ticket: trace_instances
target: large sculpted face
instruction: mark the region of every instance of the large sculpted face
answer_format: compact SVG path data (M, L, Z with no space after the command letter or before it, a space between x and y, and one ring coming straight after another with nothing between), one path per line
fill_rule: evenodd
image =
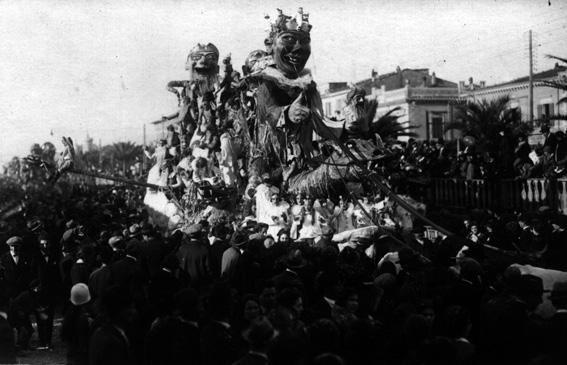
M276 38L273 45L273 55L274 61L278 69L285 75L292 78L297 77L299 72L303 70L311 53L310 38L307 33L298 31L287 31L279 34Z
M190 52L186 64L186 70L194 71L202 75L209 75L218 72L219 51L213 44L209 43L205 45L197 44Z

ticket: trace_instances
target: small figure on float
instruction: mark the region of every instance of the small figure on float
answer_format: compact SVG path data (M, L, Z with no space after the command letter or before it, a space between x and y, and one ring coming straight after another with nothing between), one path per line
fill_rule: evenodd
M155 163L148 173L148 182L160 186L166 186L169 173L167 166L167 159L168 155L167 140L165 139L161 139L153 154L149 152L149 148L146 146L144 150L144 153L148 159L155 159Z

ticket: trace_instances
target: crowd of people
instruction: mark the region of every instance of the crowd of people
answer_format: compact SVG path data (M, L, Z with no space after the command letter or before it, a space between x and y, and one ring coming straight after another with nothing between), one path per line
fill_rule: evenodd
M402 162L400 168L407 171L410 175L414 172L436 178L458 178L470 180L477 179L520 178L553 178L562 177L567 174L567 139L564 132L560 130L552 133L548 125L544 124L541 129L542 139L538 145L531 146L526 135L519 135L516 140L502 137L498 146L494 146L493 150L479 148L477 141L464 139L463 144L458 146L454 141L449 142L442 139L435 141L418 141L411 139L403 145L399 144L392 149Z
M50 194L27 206L24 212L1 221L0 296L0 363L16 363L17 357L28 350L36 321L38 351L51 349L56 335L63 340L69 364L471 364L560 364L565 355L567 288L559 282L551 291L551 300L557 311L553 318L541 318L536 310L542 299L543 285L540 277L521 274L506 255L492 255L486 246L518 246L518 250L546 252L539 257L553 268L566 270L561 247L565 241L564 225L546 209L529 219L523 215L507 222L506 217L489 217L487 222L468 220L462 223L462 237L428 237L422 229L415 229L402 240L381 234L370 242L358 241L338 244L332 240L332 227L300 237L285 228L274 233L273 227L250 217L232 221L198 222L184 231L167 233L152 225L142 203L143 192L122 187L81 188L59 200ZM54 330L54 318L63 315L62 325Z
M403 203L405 211L365 186L361 175L377 172L395 186L409 175L430 177L491 178L562 176L567 152L565 135L543 130L545 140L541 150L532 151L524 135L515 141L503 135L493 153L482 151L477 141L465 138L464 151L448 152L454 147L442 142L383 142L367 117L365 91L356 88L347 93L346 120L329 123L322 116L321 100L310 72L304 68L311 53L309 14L300 8L295 19L279 9L264 41L265 50L251 51L240 73L232 69L230 56L224 59L221 77L218 50L212 43L195 45L187 57L188 80L169 81L166 89L178 96L178 112L164 118L168 136L143 152L156 164L148 171L146 192L123 186L88 186L86 182L67 191L60 186L66 172L78 166L71 138L62 138L66 148L54 171L45 171L51 183L33 191L25 182L22 201L6 215L2 206L0 245L0 363L14 363L31 348L33 334L37 330L37 351L50 351L57 335L64 344L67 364L123 364L349 364L559 364L565 359L567 286L558 280L551 289L552 312L540 312L544 289L542 277L522 272L516 261L565 271L565 224L547 208L532 217L522 215L467 218L451 230L459 236L441 234L414 223L409 210L417 217L425 211ZM310 193L320 184L329 192L341 185L344 191L357 190L357 198ZM186 219L191 214L215 210L229 212L211 219ZM159 214L180 220L177 230L160 224ZM51 170L40 156L27 157L28 164ZM148 196L158 199L163 209L148 209ZM63 316L60 328L54 325L57 316ZM341 176L353 170L350 178Z

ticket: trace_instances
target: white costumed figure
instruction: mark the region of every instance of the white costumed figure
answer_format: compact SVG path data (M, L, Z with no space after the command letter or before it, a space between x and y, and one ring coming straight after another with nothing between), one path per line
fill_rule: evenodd
M220 145L221 149L219 161L219 164L223 180L227 186L232 186L236 184L236 169L238 165L237 162L236 154L234 145L232 141L233 137L231 134L229 128L223 132L220 138Z

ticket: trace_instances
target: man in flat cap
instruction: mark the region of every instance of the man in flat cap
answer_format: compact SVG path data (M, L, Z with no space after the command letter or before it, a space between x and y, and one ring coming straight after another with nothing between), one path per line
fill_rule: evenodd
M203 228L201 224L194 224L189 227L186 232L186 237L183 238L181 245L177 252L177 257L179 261L180 268L185 275L185 278L193 285L197 285L201 284L211 276L209 258L209 251L208 246L204 242L205 237Z
M13 236L6 241L6 243L9 247L9 252L4 253L0 258L0 280L4 282L3 286L5 287L6 293L10 299L14 299L19 294L28 288L28 286L31 281L31 264L29 259L24 254L22 249L23 239L18 236Z

